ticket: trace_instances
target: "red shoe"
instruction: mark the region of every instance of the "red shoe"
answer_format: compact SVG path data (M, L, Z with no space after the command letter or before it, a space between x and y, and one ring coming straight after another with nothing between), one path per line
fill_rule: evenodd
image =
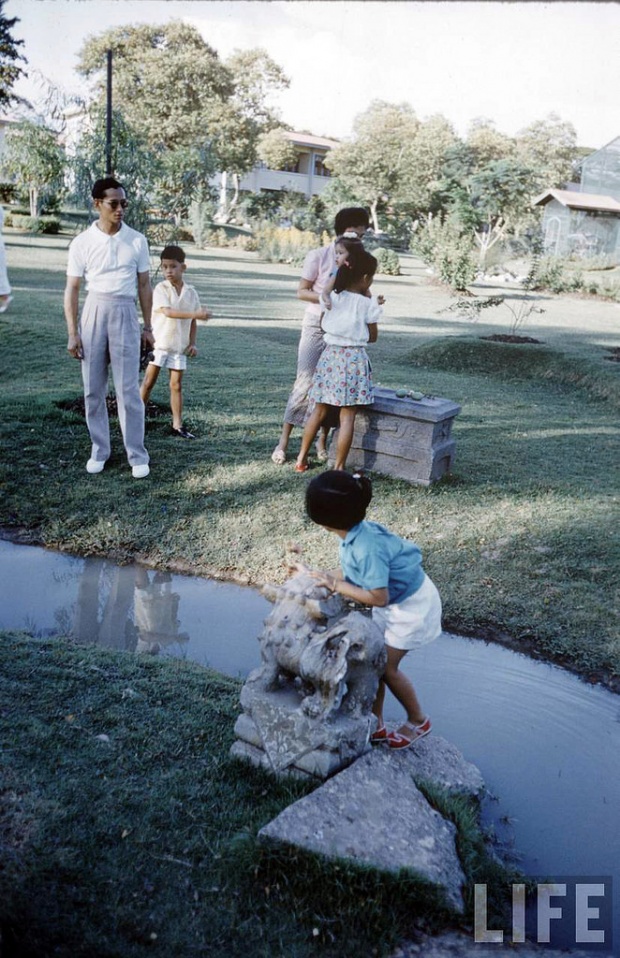
M303 473L307 471L308 471L309 467L310 466L306 463L302 464L296 464L294 468L294 471L298 473Z
M414 742L430 733L432 729L431 719L427 717L423 723L417 726L409 722L405 722L403 726L412 733L406 735L399 732L392 732L388 733L387 738L388 745L390 749L402 749L410 747Z
M389 734L384 724L383 726L370 735L370 742L372 745L381 744L387 744L388 740Z

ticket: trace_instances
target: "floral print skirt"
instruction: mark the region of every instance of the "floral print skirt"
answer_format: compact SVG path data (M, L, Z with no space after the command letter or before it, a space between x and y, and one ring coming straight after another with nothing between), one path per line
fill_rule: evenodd
M309 396L315 402L339 407L372 404L374 399L371 367L365 348L361 346L346 346L326 345L319 359L314 375Z

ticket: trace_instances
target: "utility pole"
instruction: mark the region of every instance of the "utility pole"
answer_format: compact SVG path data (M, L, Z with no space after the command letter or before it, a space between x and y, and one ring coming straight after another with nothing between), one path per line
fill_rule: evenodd
M107 106L106 115L106 176L112 176L113 172L112 163L112 49L107 49Z

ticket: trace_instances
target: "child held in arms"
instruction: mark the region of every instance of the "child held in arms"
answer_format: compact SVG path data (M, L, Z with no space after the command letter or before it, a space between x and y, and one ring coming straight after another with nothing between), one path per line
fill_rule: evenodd
M169 245L161 252L161 269L165 279L154 288L153 297L152 324L155 339L153 357L148 364L141 388L142 401L147 404L161 368L167 368L169 372L170 400L172 415L172 435L184 439L196 438L183 424L182 376L187 366L187 357L195 357L197 353L196 342L197 320L208 320L212 314L205 308L201 307L198 293L194 287L184 282L186 267L184 251L179 246Z

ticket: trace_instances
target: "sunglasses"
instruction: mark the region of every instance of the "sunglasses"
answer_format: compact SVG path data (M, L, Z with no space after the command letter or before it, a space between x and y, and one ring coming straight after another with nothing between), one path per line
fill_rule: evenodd
M128 206L128 201L125 199L117 200L119 199L105 199L101 201L108 205L111 210L116 210L119 206L123 209L126 209Z

